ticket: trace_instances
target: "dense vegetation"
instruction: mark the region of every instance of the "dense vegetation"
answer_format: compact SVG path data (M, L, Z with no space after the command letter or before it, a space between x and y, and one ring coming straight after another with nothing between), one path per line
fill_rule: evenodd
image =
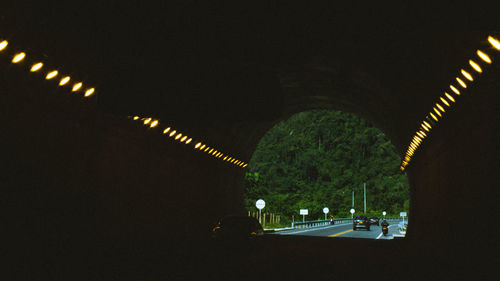
M357 214L363 214L363 184L366 183L367 201L367 215L379 215L384 210L391 215L395 215L402 211L409 211L409 190L407 177L398 170L400 159L395 148L381 131L354 115L338 111L324 110L314 110L297 114L273 127L261 140L249 164L249 170L246 174L245 183L245 202L247 211L256 212L255 201L262 197L266 202L265 212L279 214L286 223L294 216L296 220L300 220L299 209L303 208L310 210L306 220L312 220L325 217L321 210L326 206L330 209L329 216L340 217L350 217L349 211L352 204L352 191L354 191L354 207Z

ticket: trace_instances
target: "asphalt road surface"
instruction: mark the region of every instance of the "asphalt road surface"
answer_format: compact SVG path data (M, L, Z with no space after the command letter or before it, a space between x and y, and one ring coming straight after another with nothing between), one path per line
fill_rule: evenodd
M381 226L373 225L370 226L370 231L365 229L361 229L353 230L352 223L339 224L305 229L296 229L292 230L278 231L271 234L276 235L296 235L309 236L332 237L366 238L367 239L393 239L393 235L399 235L400 233L398 227L399 221L391 221L389 227L389 231L386 236L382 235Z

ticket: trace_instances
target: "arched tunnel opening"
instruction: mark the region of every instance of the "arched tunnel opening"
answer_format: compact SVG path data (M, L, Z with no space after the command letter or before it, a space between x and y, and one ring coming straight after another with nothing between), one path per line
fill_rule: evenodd
M353 114L332 110L322 109L297 113L279 122L267 131L260 141L250 160L245 176L245 190L244 194L245 208L249 216L257 218L268 233L283 235L297 235L331 237L344 237L378 239L391 239L395 237L404 237L408 221L400 217L401 212L409 213L409 189L407 176L398 169L402 160L396 149L382 131ZM381 224L385 219L388 224L388 232L384 234L381 229ZM259 208L255 203L261 199L265 207ZM362 219L354 228L352 218ZM308 214L301 215L300 210Z
M6 242L3 252L9 259L5 275L26 279L89 279L165 278L174 280L207 279L249 279L256 274L290 279L303 277L356 279L360 276L385 279L371 274L382 268L409 278L438 280L464 277L467 273L487 280L494 272L498 246L495 217L498 212L498 155L499 47L489 37L500 39L497 31L451 31L414 27L424 19L441 26L437 18L408 19L404 8L381 21L378 16L344 10L302 9L274 14L261 12L259 17L245 9L227 10L175 7L140 8L132 4L58 7L15 4L8 5L2 10L0 38L0 66L0 177L3 234ZM209 238L212 225L220 218L231 213L246 215L243 197L245 175L248 162L265 132L280 120L309 109L330 109L352 112L383 130L396 148L410 185L410 218L406 238L394 241L273 237L236 244L213 244ZM373 31L351 25L355 18L371 24ZM64 75L71 76L71 84L61 85ZM476 50L486 53L492 62L485 61ZM37 62L43 62L43 68L31 71ZM53 79L46 76L54 70L59 72ZM462 71L474 77L470 81ZM95 93L84 95L94 87Z

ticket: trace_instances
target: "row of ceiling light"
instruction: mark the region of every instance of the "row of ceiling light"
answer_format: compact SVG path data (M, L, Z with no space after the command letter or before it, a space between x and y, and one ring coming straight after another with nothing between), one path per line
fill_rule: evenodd
M178 141L187 145L192 144L195 150L201 151L206 153L210 156L220 159L229 163L243 168L247 167L247 163L244 162L233 157L234 156L227 155L218 150L213 147L211 147L206 144L202 142L193 142L193 138L183 134L177 130L169 126L163 128L162 134L174 140ZM135 121L142 122L144 126L147 126L151 128L161 128L159 120L150 117L128 116Z
M62 87L68 85L71 79L70 76L59 75L58 69L47 70L45 77L46 80L51 80L55 79L59 76L61 77L59 81L58 85ZM14 64L19 64L25 62L27 56L25 52L13 52L11 62ZM29 68L29 71L33 73L39 73L42 69L44 67L44 63L40 61L34 61ZM83 89L83 82L74 82L71 88L71 92L78 92ZM86 89L84 93L84 97L88 97L92 96L95 92L95 88L91 87ZM7 48L9 43L6 39L0 42L0 52L4 52Z
M476 53L480 60L470 60L468 61L470 68L462 69L460 71L460 75L455 78L456 83L453 83L449 85L450 92L449 94L446 90L433 107L428 116L423 120L408 146L406 153L401 163L400 170L404 171L415 153L423 141L430 133L433 127L439 120L443 118L447 108L451 107L456 100L467 87L467 83L470 83L474 81L474 75L482 74L484 66L492 63L492 60L489 55L481 50L477 50ZM487 39L493 48L500 52L500 41L490 35Z
M232 156L224 154L216 149L198 141L194 146L194 149L207 153L211 156L218 158L229 163L243 168L247 167L247 163L237 159ZM163 134L168 136L181 143L188 144L192 143L193 139L185 135L170 127L166 127L163 131ZM61 76L58 86L65 86L70 82L71 78L70 76L59 75L58 70L54 69L46 72L45 80L54 80L57 76ZM159 120L151 118L140 118L134 115L133 120L140 120L147 126L154 128L159 126ZM11 62L14 64L18 64L26 61L27 56L25 52L13 52ZM32 63L31 67L29 69L30 72L37 73L44 67L44 63L40 61L37 61ZM71 88L71 92L77 92L81 90L83 86L83 82L75 82ZM10 43L6 40L0 41L0 53L5 51ZM87 88L84 93L84 97L89 97L95 93L95 88Z

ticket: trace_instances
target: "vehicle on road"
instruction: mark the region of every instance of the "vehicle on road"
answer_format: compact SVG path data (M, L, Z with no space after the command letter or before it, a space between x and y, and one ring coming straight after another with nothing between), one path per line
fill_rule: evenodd
M370 217L370 218L369 220L371 225L375 225L375 223L378 227L380 225L379 222L379 218L377 217Z
M364 228L369 231L370 231L370 223L369 219L365 216L356 216L353 220L353 230L357 230L359 228Z
M260 223L254 218L246 216L231 215L223 218L220 220L218 222L212 230L212 238L217 239L225 240L230 239L246 239L255 237L263 235L264 231Z

